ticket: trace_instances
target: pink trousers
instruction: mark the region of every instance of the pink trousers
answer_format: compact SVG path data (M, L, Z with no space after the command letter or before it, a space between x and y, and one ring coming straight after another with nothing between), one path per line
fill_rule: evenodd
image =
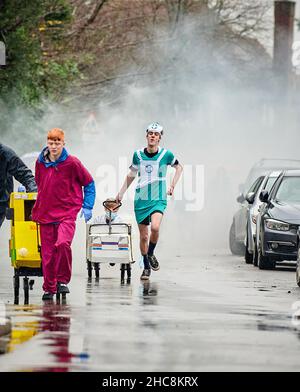
M58 224L40 224L41 248L42 264L44 280L43 289L45 292L56 293L57 282L68 284L71 278L72 264L72 258L71 245L75 231L75 221L64 221Z

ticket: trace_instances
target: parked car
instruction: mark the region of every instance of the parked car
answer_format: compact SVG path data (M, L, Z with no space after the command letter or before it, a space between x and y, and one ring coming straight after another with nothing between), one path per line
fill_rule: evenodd
M281 172L279 171L274 171L262 177L259 177L258 182L260 184L256 191L249 192L246 196L246 201L248 202L248 206L246 216L245 244L245 262L249 264L253 263L253 257L255 245L256 231L256 222L259 208L262 203L259 198L259 196L262 190L270 191L273 185ZM259 180L262 178L262 181Z
M254 258L257 259L257 264L260 269L271 269L275 268L277 262L281 262L285 260L297 261L297 232L300 225L300 170L288 170L282 172L277 179L270 191L264 190L261 192L259 197L262 202L257 216L256 229L256 245Z
M233 254L240 255L245 255L245 242L247 222L247 217L248 203L244 195L239 195L236 200L240 203L240 207L233 217L233 221L230 229L229 240L230 249ZM256 195L257 192L264 178L263 176L259 176L254 182L248 191L247 195Z
M240 206L236 213L234 214L232 223L229 232L229 246L232 254L239 255L245 255L246 232L247 226L247 215L248 203L245 196L251 192L256 193L266 175L273 171L278 171L292 169L300 169L300 160L280 159L261 159L260 161L253 165L246 179L244 184L240 184L240 193L236 199Z
M287 159L276 158L272 159L262 159L255 163L251 168L248 174L244 183L239 185L239 190L241 194L246 195L251 186L258 177L263 176L273 171L280 171L285 170L300 169L300 160L292 159Z
M297 255L297 259L296 276L296 281L298 286L300 287L300 231L298 228L297 237L298 248Z

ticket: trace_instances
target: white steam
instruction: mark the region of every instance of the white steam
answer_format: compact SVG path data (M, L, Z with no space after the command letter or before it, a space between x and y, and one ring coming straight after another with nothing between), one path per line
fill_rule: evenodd
M150 122L157 121L163 124L165 131L161 145L173 151L180 163L188 167L176 191L175 200L170 200L163 224L160 244L157 251L172 255L199 254L203 251L208 251L228 248L228 233L234 211L239 207L236 201L239 183L243 183L252 165L262 158L298 158L299 132L299 112L295 110L300 100L294 96L283 99L276 88L276 80L272 72L272 60L257 42L234 37L229 31L220 27L215 20L187 19L166 39L158 39L140 49L141 65L122 72L132 75L143 75L120 80L105 88L99 89L98 99L86 99L82 102L74 101L70 105L50 106L46 115L37 122L36 129L40 130L33 150L40 150L47 130L54 126L62 127L67 133L67 147L70 153L78 156L94 176L101 200L97 200L96 213L102 213L101 198L114 196L123 181L134 150L145 146L145 128ZM24 136L19 140L14 132L6 135L4 141L22 153L27 152ZM82 221L74 242L74 249L80 258L84 258L85 239ZM133 215L132 197L124 203L123 213ZM109 104L101 98L108 90L113 104ZM33 135L29 130L25 130L23 135Z

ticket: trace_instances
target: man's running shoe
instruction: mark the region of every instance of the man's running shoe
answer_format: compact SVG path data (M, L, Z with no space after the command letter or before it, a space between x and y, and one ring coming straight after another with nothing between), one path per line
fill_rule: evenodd
M156 271L160 269L159 263L155 256L153 255L148 255L148 260L150 265L152 269L152 270Z
M67 284L59 282L57 284L57 294L66 294L71 292L69 290Z
M140 278L142 280L149 280L151 274L151 270L149 269L144 269L142 274Z
M54 294L49 292L44 292L43 297L42 295L42 300L45 301L49 300L53 300L53 298Z

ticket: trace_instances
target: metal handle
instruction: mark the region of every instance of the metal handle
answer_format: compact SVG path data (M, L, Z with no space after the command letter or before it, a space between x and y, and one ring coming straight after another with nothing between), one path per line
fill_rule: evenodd
M40 243L39 230L39 225L40 227L39 223L36 222L36 226L37 230L36 229L37 233L37 246L39 254L41 255L41 247Z
M103 204L104 207L113 212L114 211L118 209L118 208L122 206L122 204L119 200L118 203L116 200L112 200L110 201L104 201ZM113 202L117 203L117 206L113 208L110 208L106 205L109 204L113 203Z

